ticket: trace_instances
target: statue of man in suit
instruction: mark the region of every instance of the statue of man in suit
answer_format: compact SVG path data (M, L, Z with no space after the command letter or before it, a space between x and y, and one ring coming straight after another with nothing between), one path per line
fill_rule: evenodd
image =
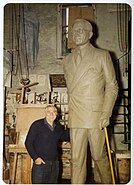
M73 41L75 43L76 47L72 52L63 59L63 66L68 93L69 99L69 123L71 140L72 154L72 183L77 184L81 184L85 183L86 179L86 168L87 146L89 142L89 144L92 158L97 166L99 174L100 174L101 182L105 184L111 184L111 176L108 158L107 156L105 144L105 134L103 128L109 126L109 119L112 113L113 108L117 97L118 91L118 87L115 75L115 71L113 65L109 52L101 49L96 48L89 42L93 34L92 26L87 20L81 19L76 19L72 27Z

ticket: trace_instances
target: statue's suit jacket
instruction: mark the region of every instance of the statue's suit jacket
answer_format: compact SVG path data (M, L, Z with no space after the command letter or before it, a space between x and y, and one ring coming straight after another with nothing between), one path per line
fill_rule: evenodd
M78 67L76 65L77 49L73 49L75 50L63 59L63 66L65 78L67 86L68 93L69 99L69 113L68 124L70 128L99 128L99 123L100 117L104 111L109 118L112 114L112 111L116 100L118 91L118 87L116 79L115 72L111 58L109 52L101 49L96 48L89 44L86 48L84 57L82 59Z

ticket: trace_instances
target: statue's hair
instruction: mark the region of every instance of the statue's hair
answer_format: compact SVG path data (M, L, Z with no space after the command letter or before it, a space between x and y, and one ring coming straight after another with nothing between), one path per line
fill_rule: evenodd
M88 21L84 19L80 18L76 19L75 20L72 27L77 23L83 24L82 25L82 27L87 30L92 31L93 28L92 27L91 23Z

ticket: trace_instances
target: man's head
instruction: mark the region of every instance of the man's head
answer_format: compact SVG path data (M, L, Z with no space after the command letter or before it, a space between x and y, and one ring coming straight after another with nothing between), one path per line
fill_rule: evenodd
M45 115L46 119L48 122L49 123L53 123L56 118L57 114L57 108L52 104L48 104L45 108Z
M72 29L73 39L74 43L79 46L82 45L86 44L92 36L93 34L92 30L92 26L87 20L83 19L76 19L74 22Z

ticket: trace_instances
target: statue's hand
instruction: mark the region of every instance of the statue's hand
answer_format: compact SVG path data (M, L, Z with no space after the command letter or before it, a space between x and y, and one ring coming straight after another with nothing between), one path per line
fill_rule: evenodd
M102 113L99 123L100 128L101 130L106 127L110 124L109 118L106 114L105 112L103 113Z

